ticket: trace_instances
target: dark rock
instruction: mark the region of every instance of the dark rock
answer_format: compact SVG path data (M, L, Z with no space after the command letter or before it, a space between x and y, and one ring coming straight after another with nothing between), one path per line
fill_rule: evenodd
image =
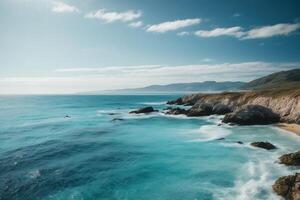
M65 118L72 118L68 115L66 115Z
M300 166L300 151L296 151L298 152L286 154L282 155L279 159L281 164L284 164L290 166Z
M194 107L193 107L188 110L187 111L186 115L191 117L200 116L207 116L212 114L212 105L208 104L201 104L200 106Z
M229 113L231 113L233 110L231 107L223 104L217 103L219 104L214 105L212 109L212 112L213 114L222 115Z
M110 121L123 121L125 119L119 118L115 118Z
M179 107L175 108L169 108L165 113L165 114L174 115L186 114L186 110L185 109L177 108Z
M171 105L175 104L176 105L183 105L184 103L182 99L183 98L179 98L175 100L168 101L167 104Z
M271 111L270 109L259 105L248 105L232 113L226 114L222 121L222 122L227 123L233 123L241 125L258 125L269 124L279 122L279 116Z
M276 193L281 196L286 200L300 200L300 173L296 173L295 175L283 176L276 180L272 187L275 193Z
M116 115L116 113L108 113L108 115Z
M237 144L245 144L241 141L236 141Z
M215 139L219 141L221 140L225 140L225 138L223 137L221 138Z
M146 113L157 112L157 110L154 110L153 107L143 107L145 108L140 108L140 109L129 112L131 114L137 114Z
M222 124L218 124L217 126L222 126Z
M277 147L272 144L268 142L252 142L251 145L255 147L262 148L268 150L276 149Z

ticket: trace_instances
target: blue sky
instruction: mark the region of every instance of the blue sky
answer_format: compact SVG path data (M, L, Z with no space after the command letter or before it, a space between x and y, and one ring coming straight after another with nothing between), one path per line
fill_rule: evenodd
M220 81L237 80L247 81L272 72L300 67L300 1L293 1L229 0L225 1L215 0L178 0L174 1L158 0L77 0L0 0L0 22L1 26L0 41L0 93L69 93L85 91L138 87L153 84L164 84L176 82L190 82L212 80Z

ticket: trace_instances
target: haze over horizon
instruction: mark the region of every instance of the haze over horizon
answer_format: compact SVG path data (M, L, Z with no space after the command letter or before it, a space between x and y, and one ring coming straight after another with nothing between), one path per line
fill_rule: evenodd
M126 0L122 1L112 0L87 0L83 1L77 0L2 0L0 4L0 20L2 27L0 42L0 94L64 94L97 90L107 90L142 87L155 84L164 84L188 82L217 81L248 81L278 71L300 68L300 15L300 2L295 0L283 1L236 1L232 0L224 2L204 0L200 1L192 0L188 1L180 0L173 3L166 1Z

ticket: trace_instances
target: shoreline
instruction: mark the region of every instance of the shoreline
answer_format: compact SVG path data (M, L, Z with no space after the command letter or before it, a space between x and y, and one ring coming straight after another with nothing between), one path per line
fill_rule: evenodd
M279 123L274 126L284 130L291 132L299 136L300 136L300 125L298 124L293 124L283 123Z

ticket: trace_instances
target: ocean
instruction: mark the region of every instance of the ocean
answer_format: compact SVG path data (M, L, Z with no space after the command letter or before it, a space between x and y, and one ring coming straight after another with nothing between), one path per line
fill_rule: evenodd
M184 116L169 116L159 113L134 115L127 112L145 106L152 106L156 109L161 110L166 107L166 101L174 99L179 95L130 95L52 96L0 96L0 200L7 200L117 200L272 200L281 199L272 192L271 186L278 177L296 172L296 168L287 167L276 162L280 155L298 150L300 146L300 137L271 126L232 126L226 125L218 126L222 116L215 116L192 118L188 118ZM268 141L276 145L279 149L269 151L252 147L248 144L255 141ZM237 140L244 143L238 145Z

